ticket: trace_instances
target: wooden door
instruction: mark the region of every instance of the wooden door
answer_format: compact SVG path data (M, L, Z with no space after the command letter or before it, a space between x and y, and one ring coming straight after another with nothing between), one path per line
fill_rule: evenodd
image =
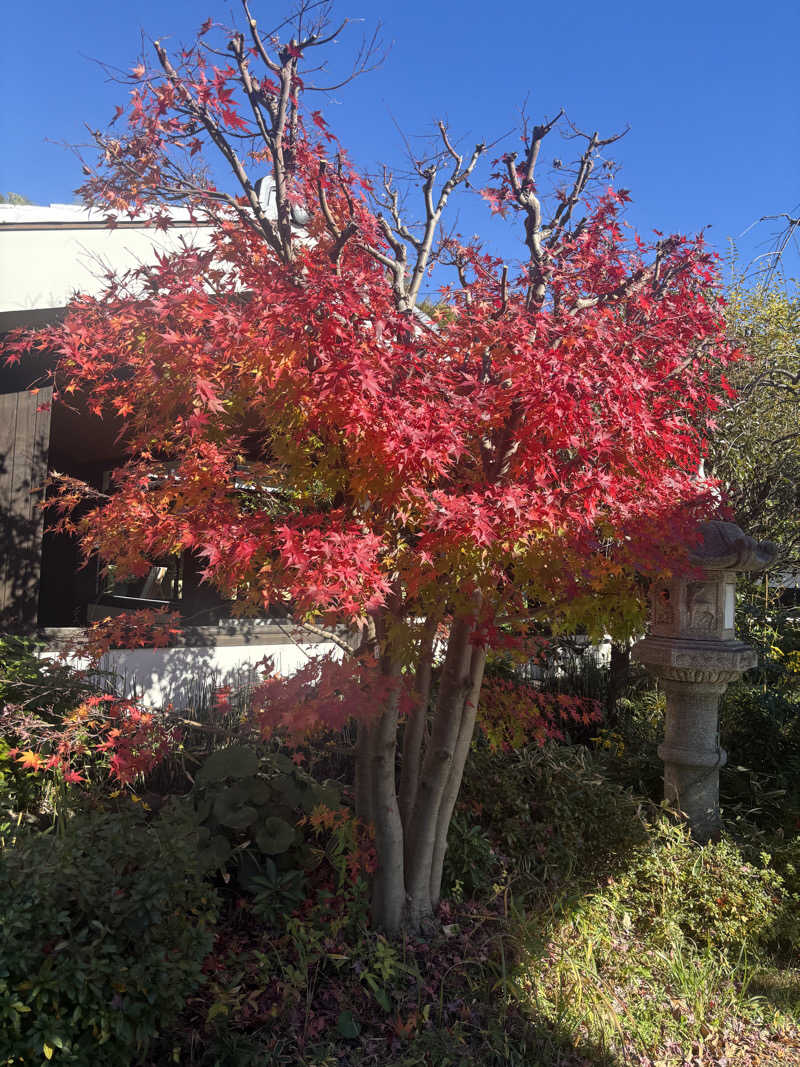
M46 477L50 430L50 407L52 388L0 395L0 631L17 632L35 627L37 621L43 516L40 504L43 498Z

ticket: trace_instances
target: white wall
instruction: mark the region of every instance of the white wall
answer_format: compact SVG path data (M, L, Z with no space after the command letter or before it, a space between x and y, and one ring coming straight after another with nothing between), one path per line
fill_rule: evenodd
M258 664L266 658L272 659L274 672L286 677L291 676L313 657L330 654L338 661L343 655L342 647L335 642L319 639L299 625L268 619L229 619L215 626L189 628L180 644L166 648L114 649L101 659L100 670L112 672L115 690L122 695L136 695L146 705L158 708L170 703L179 708L190 708L201 693L207 699L210 686L230 686L235 689L254 682ZM52 628L41 631L47 647L44 656L57 656L64 650L80 647L83 631L79 628ZM85 668L89 662L76 655L69 657L76 667ZM336 638L350 642L355 636L341 629ZM104 679L104 684L110 684L112 679Z
M332 652L339 660L343 651L331 642L311 645L275 644L230 645L211 647L184 647L161 649L113 650L101 660L101 669L111 671L117 676L117 690L127 695L134 690L144 705L160 708L171 702L176 708L190 709L198 693L211 685L238 687L248 683L258 663L268 657L273 660L275 672L289 677L306 663L309 657Z
M162 252L179 248L181 239L195 246L204 243L204 234L201 228L179 224L165 232L149 227L88 228L86 223L103 219L103 215L68 205L52 205L48 208L2 206L0 210L0 313L64 307L75 292L97 295L104 287L103 272L109 269L123 271L155 260L154 249ZM47 224L47 229L28 228ZM182 221L176 211L176 222Z

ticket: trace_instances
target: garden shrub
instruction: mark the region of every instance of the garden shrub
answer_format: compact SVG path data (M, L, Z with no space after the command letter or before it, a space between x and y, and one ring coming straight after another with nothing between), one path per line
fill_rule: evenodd
M192 793L187 802L199 826L200 863L204 870L234 872L240 887L257 898L262 916L266 921L303 900L304 869L313 865L314 858L303 830L303 822L317 807L338 808L342 793L335 782L318 783L282 752L259 752L250 745L235 744L213 752L202 764L196 774Z
M10 635L0 636L0 706L17 706L32 714L48 715L53 723L58 722L78 703L97 688L87 678L86 674L56 659L38 656L39 643L29 638Z
M6 746L0 754L5 765L14 760L22 770L35 772L28 776L6 774L0 786L0 801L7 809L52 821L74 809L77 794L73 791L67 804L67 795L71 786L98 787L102 790L110 777L123 785L155 768L175 747L178 732L167 714L148 711L133 701L102 692L99 685L111 677L97 670L90 674L61 661L37 656L35 643L25 638L0 638L0 739Z
M597 760L607 778L658 803L663 796L663 764L657 753L658 746L663 737L665 705L665 694L660 688L630 688L626 696L618 699L616 703L613 728L605 727L600 729L593 741L596 748Z
M172 805L150 823L141 809L132 805L120 811L74 816L59 834L24 835L0 858L0 1045L4 1064L45 1062L129 1067L163 1026L174 1018L201 979L201 966L212 945L216 906L215 892L202 880L197 863L197 834L194 820Z
M443 892L445 897L456 899L484 897L489 893L493 885L502 878L504 871L502 861L493 847L488 833L462 811L457 811L452 820L448 835L448 841L443 874Z
M65 717L96 689L87 680L84 674L56 660L40 657L37 653L38 644L30 638L6 635L0 637L0 808L6 812L39 815L45 805L49 782L35 773L35 767L23 767L18 751L18 747L25 747L31 732L39 733L59 729Z
M785 900L785 890L780 876L763 856L760 866L747 861L738 845L726 839L700 847L692 840L686 827L662 817L653 828L646 844L638 848L629 866L608 892L619 910L630 914L633 922L659 942L668 945L688 938L697 944L722 951L756 947L770 939Z
M800 773L800 687L793 690L743 683L730 688L722 701L720 719L720 733L722 742L728 752L731 763L745 764L750 769L765 773L791 778Z
M11 826L21 821L20 817L25 813L26 821L35 821L35 817L41 808L43 787L42 779L33 772L22 767L16 756L15 751L4 738L0 737L0 825Z
M545 692L526 681L505 677L494 672L484 680L476 720L478 728L492 749L514 750L534 742L544 746L548 739L566 740L568 732L575 729L592 732L601 717L600 704L592 699L559 692Z
M800 947L800 835L796 834L786 841L775 837L771 843L770 866L777 871L783 883L783 890L781 906L769 938L788 951L791 957L796 961Z
M647 836L641 806L646 803L605 778L595 757L583 747L532 746L510 753L494 753L478 744L467 767L460 810L487 833L494 849L505 859L511 872L531 879L536 883L554 887L568 882L577 876L590 878L595 871L619 863L635 844Z

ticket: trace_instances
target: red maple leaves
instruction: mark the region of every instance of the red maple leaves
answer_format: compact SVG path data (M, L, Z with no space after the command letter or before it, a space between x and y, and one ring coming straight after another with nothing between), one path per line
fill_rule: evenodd
M30 747L9 749L8 755L18 761L21 767L36 773L53 774L66 784L81 784L101 773L124 786L159 764L180 740L179 733L163 714L156 714L140 707L134 702L106 694L87 695L74 709L55 722L38 718L10 705L3 709L2 723L7 732Z
M546 262L547 299L531 306L526 268L500 284L500 264L474 243L456 249L471 279L442 294L442 313L432 329L397 304L388 269L365 245L389 248L367 196L368 184L344 159L335 176L327 164L328 124L315 110L308 133L300 117L292 135L291 200L309 216L294 261L287 262L229 206L202 208L213 224L208 247L177 252L110 282L102 297L76 299L60 327L7 343L8 359L45 347L58 352L57 390L96 414L121 417L129 459L116 476L112 499L92 504L77 522L84 549L116 564L120 573L142 574L152 559L189 550L202 557L204 578L232 598L238 611L258 611L280 599L301 613L356 623L388 606L397 617L446 616L480 589L488 621L499 611L599 614L605 592L629 596L620 568L659 571L682 540L690 518L710 506L707 487L695 480L707 420L727 386L718 371L731 357L713 284L715 267L699 241L676 237L653 244L625 238L621 215L627 193L608 191L593 202L581 227ZM139 69L126 133L84 192L111 209L135 211L168 184L169 155L174 145L199 145L181 102L183 89L232 129L245 129L236 109L237 69L210 67L201 50L190 50L172 81L148 80ZM497 211L511 203L507 174L486 194ZM667 283L656 285L650 264L655 253ZM349 228L357 237L338 248L334 234Z

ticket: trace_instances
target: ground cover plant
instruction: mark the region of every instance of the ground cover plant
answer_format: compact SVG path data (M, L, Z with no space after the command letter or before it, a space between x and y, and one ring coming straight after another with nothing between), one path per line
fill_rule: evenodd
M82 782L65 783L58 809L36 782L59 773L45 764L8 779L0 885L7 894L0 933L2 1035L9 1062L93 1063L100 1054L142 1067L164 1064L336 1064L587 1064L686 1065L797 1063L800 978L796 964L800 927L800 812L773 789L761 789L767 765L736 771L739 791L726 810L729 831L721 842L698 849L658 805L659 781L651 795L631 789L625 779L646 763L658 701L633 686L609 747L601 725L593 748L546 736L565 726L561 718L535 726L529 741L513 749L497 726L508 711L504 688L475 742L445 861L441 926L426 937L387 938L370 922L370 882L375 866L374 839L354 815L352 774L343 737L328 733L289 751L243 730L236 693L205 702L159 764L122 785L109 764L94 763ZM8 663L10 676L32 676L32 664L16 649L24 664ZM84 680L73 678L73 703L85 701ZM339 778L321 782L306 767ZM17 820L24 799L30 820ZM70 719L69 700L58 713Z
M76 404L86 417L112 419L129 459L116 470L108 500L67 478L60 499L62 522L121 576L145 574L154 558L196 552L205 577L243 612L281 603L307 622L356 624L363 639L345 678L323 664L305 679L326 698L285 701L278 686L264 692L262 728L289 731L359 719L356 804L359 817L374 824L378 862L372 905L375 921L390 933L428 928L439 904L447 836L471 742L488 648L503 644L522 618L552 630L578 627L626 635L643 621L640 575L676 567L693 519L712 505L709 487L695 478L710 415L725 395L724 367L731 359L713 261L698 238L629 236L623 221L628 192L599 182L601 156L619 137L575 131L579 157L560 168L561 182L546 196L541 159L563 116L524 125L519 143L492 154L482 142L466 151L443 122L429 151L411 163L422 222L415 226L390 175L374 182L355 170L319 108L304 103L320 84L314 72L337 30L328 6L307 0L273 37L263 33L247 0L242 0L242 30L207 21L192 44L172 52L158 42L124 80L130 96L107 131L94 134L100 157L86 160L85 202L106 211L151 214L156 227L169 224L169 206L182 203L207 227L207 242L110 281L99 299L77 298L59 328L6 340L5 357L15 362L32 350L55 354L55 403ZM440 229L449 204L469 187L480 187L488 210L518 229L522 261L506 266L475 241ZM448 274L433 316L417 314L424 280L435 263ZM436 691L429 744L424 725L437 634L447 647ZM217 184L196 163L206 157L224 165ZM404 748L400 781L393 775L401 737Z

